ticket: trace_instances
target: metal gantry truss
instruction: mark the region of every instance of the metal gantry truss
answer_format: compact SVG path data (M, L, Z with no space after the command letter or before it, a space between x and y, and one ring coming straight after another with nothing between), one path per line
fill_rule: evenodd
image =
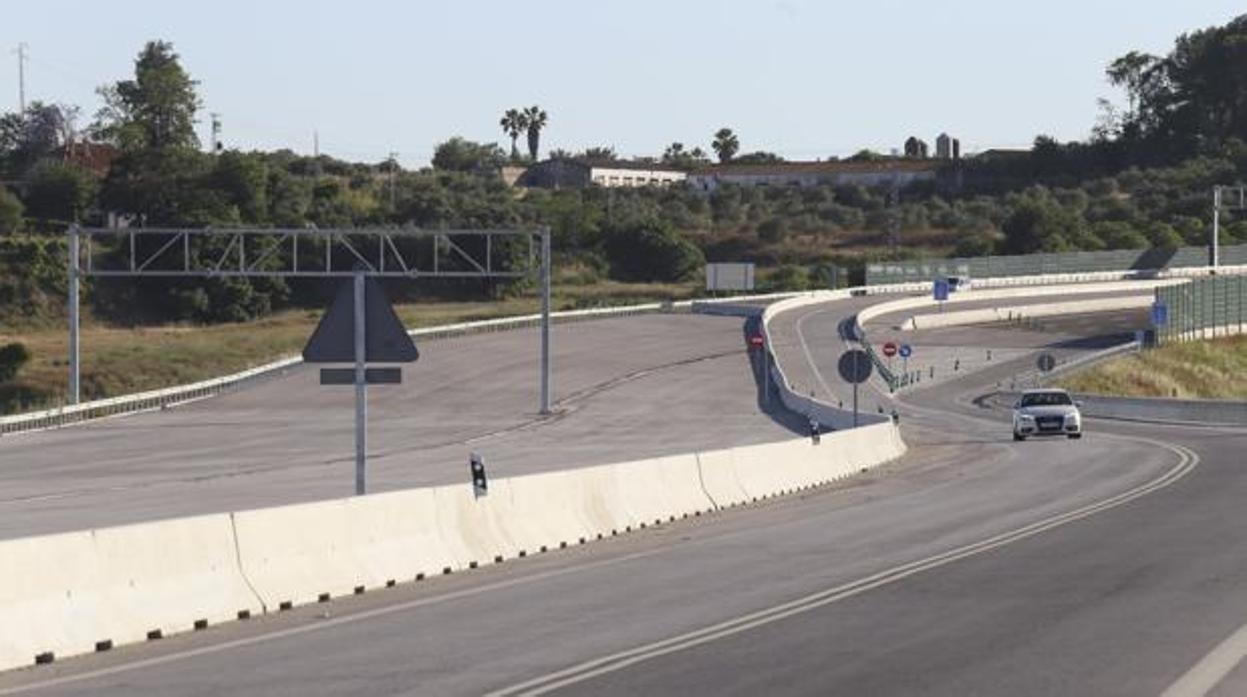
M362 266L372 276L415 278L517 278L531 274L536 268L540 231L509 230L338 229L181 229L137 228L107 229L74 227L68 233L79 240L78 268L81 275L171 277L346 277Z
M82 277L351 278L360 270L374 277L417 279L523 278L539 272L541 287L540 413L548 414L551 406L549 332L550 294L550 233L548 229L475 229L431 230L403 228L323 229L201 228L92 228L73 226L68 230L69 310L69 403L78 404L80 396L79 327L80 282Z

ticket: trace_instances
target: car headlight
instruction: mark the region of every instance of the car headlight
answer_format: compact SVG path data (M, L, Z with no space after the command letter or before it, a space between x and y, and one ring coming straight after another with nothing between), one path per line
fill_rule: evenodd
M1031 415L1025 414L1019 414L1018 416L1019 420L1024 421L1034 421L1035 417Z

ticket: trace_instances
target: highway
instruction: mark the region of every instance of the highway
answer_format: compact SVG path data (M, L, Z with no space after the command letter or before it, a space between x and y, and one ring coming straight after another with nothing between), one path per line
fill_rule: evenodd
M891 400L871 387L869 403L900 410L909 456L841 485L549 554L78 659L0 675L0 694L163 695L509 694L1066 695L1203 694L1220 680L1215 695L1247 694L1247 669L1233 669L1247 642L1230 640L1247 621L1247 536L1242 535L1247 479L1239 467L1247 431L1090 421L1085 439L1011 442L1006 413L979 408L973 399L1032 364L1036 350L1084 351L1112 339L1087 340L1086 332L1130 330L1139 317L1058 319L1041 331L983 326L911 333L915 346L998 346L1019 352ZM831 303L780 315L777 344L786 369L803 359L807 384L835 393L836 326L878 298Z
M788 438L794 423L788 414L761 409L740 318L685 315L652 315L553 326L555 417L537 416L537 330L519 330L423 342L420 361L404 367L404 384L369 389L369 467L371 492L468 481L467 454L481 452L493 477L622 461ZM62 429L0 437L0 538L346 496L353 493L353 390L349 387L320 387L314 366L300 366L283 375L235 392L158 412L103 420Z

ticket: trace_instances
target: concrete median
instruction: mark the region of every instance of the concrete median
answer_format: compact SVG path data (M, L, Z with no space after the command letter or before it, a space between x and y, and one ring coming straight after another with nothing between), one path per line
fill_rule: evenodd
M229 515L220 514L105 529L0 541L0 669L12 668L183 632L238 618L241 613L260 613L264 608L241 574Z
M0 618L0 670L186 631L254 613L270 612L519 556L561 547L744 502L776 496L834 480L898 457L905 448L891 422L825 434L818 446L803 438L726 450L559 471L491 481L487 495L477 497L469 484L419 489L138 525L0 542Z

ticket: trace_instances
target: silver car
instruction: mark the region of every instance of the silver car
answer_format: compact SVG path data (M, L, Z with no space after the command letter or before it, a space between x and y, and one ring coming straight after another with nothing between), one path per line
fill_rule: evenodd
M1023 392L1019 400L1013 405L1013 440L1022 441L1031 436L1064 435L1072 439L1080 438L1082 434L1082 425L1079 404L1075 402L1067 391L1060 389L1036 389Z

